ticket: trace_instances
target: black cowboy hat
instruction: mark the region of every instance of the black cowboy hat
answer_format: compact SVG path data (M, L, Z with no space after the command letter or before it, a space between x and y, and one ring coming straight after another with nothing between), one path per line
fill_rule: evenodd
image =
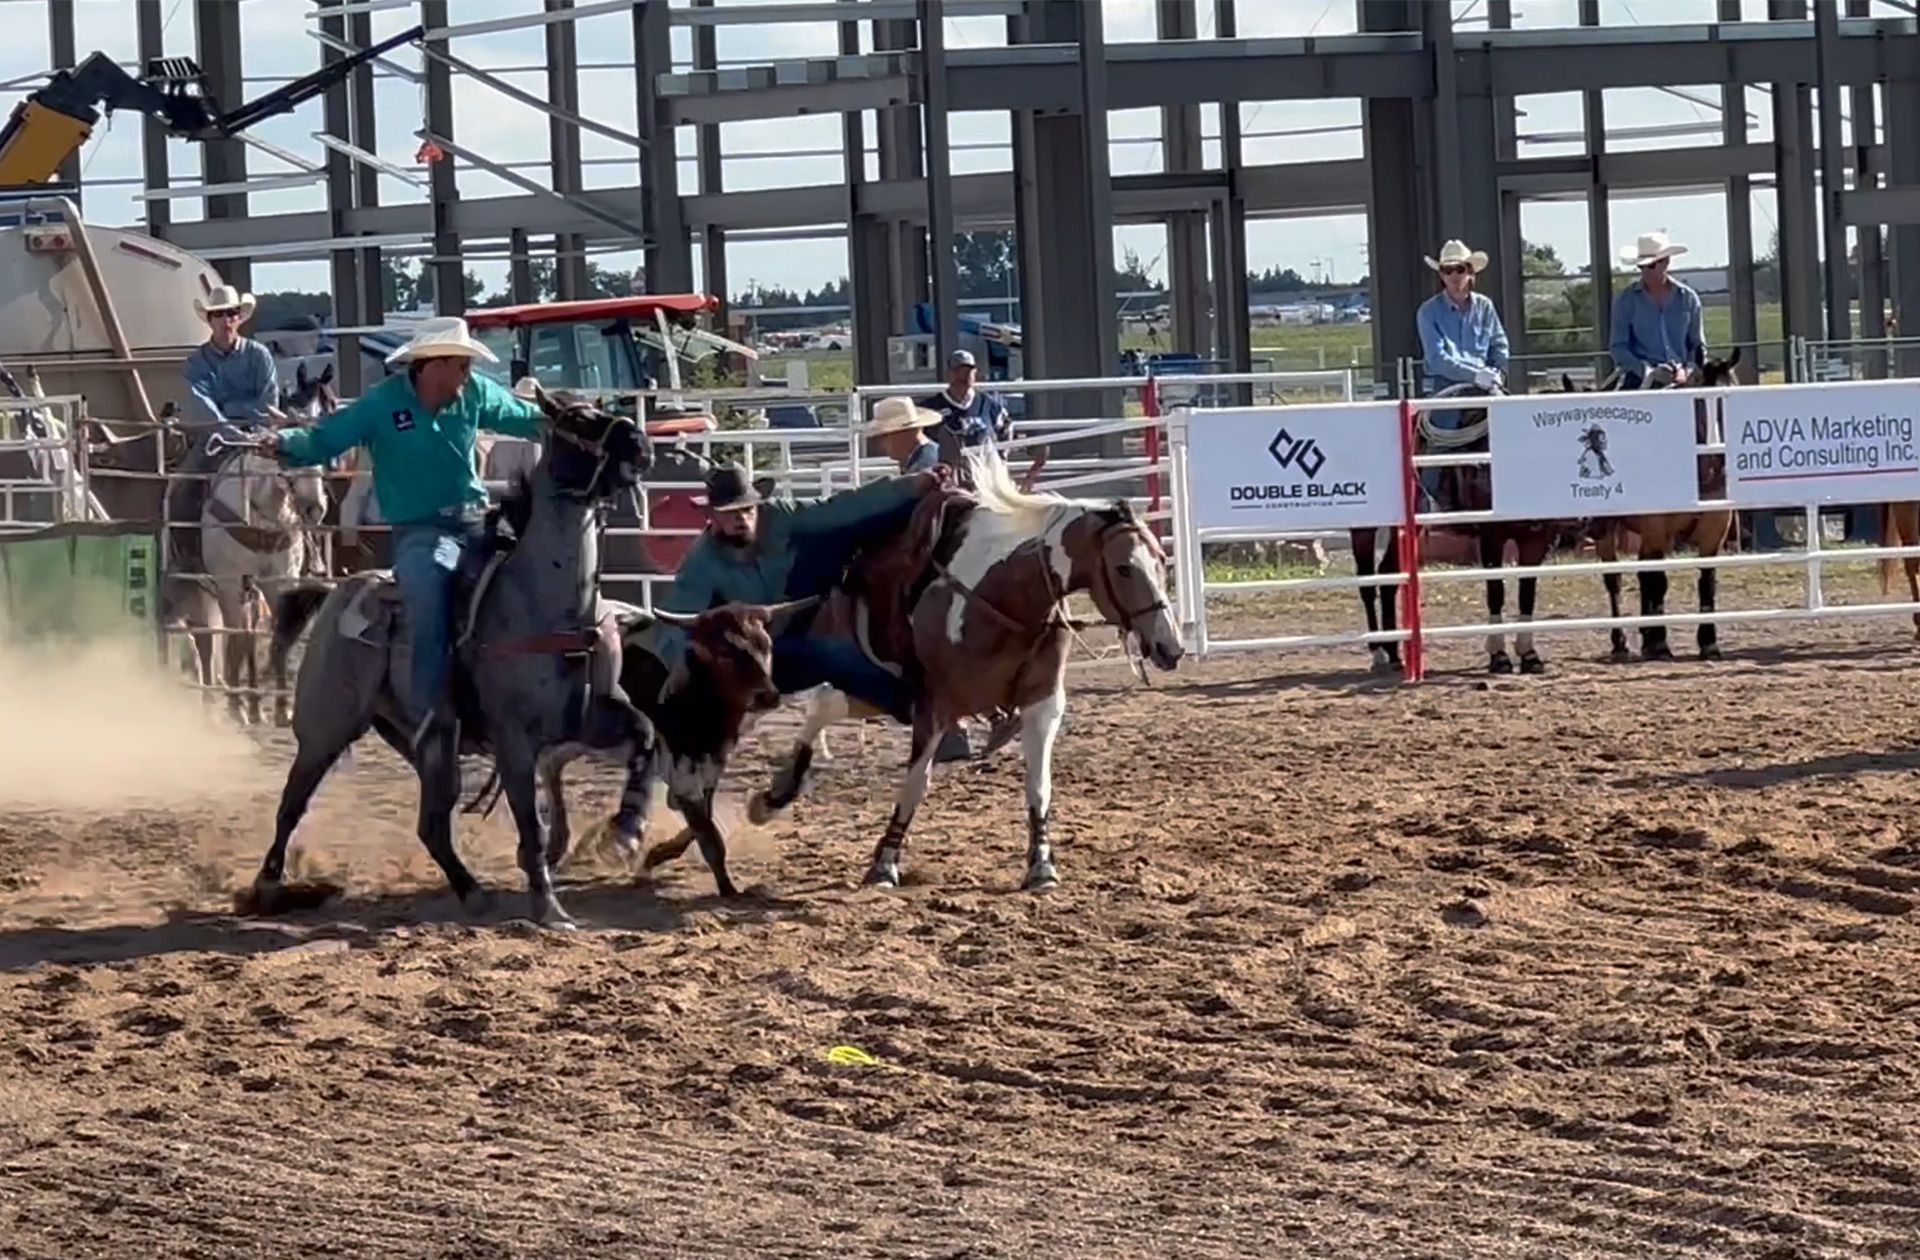
M714 511L736 511L755 506L764 500L750 481L745 469L736 463L713 467L705 477L706 495L695 497L696 504Z

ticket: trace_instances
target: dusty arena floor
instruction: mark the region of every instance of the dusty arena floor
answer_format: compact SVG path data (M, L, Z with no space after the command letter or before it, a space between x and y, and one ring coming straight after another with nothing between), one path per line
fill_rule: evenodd
M1486 680L1474 646L1447 645L1421 688L1370 680L1356 651L1219 659L1141 688L1115 667L1079 673L1056 763L1062 887L1039 898L1016 892L1024 846L1018 751L943 773L908 848L912 886L894 895L855 888L887 808L904 741L893 731L841 732L818 792L787 822L735 832L735 874L754 894L722 906L695 855L647 881L585 870L563 892L585 931L548 936L510 918L465 922L412 837L412 782L371 745L324 787L302 841L302 869L344 880L346 900L287 921L237 920L228 908L265 848L286 747L281 737L229 734L152 696L72 717L72 688L9 707L0 861L0 1256L151 1256L1530 1257L1839 1257L1920 1255L1920 932L1920 731L1911 627L1884 621L1727 630L1724 663L1602 665L1603 635L1548 638L1549 677ZM462 847L495 884L517 895L508 830L498 818L463 824ZM1289 603L1288 630L1351 624L1355 609L1332 599ZM1728 579L1723 608L1779 597L1789 579ZM1574 582L1551 608L1596 609L1599 584ZM580 775L576 811L598 813L608 788ZM880 1066L830 1063L834 1046L861 1048Z

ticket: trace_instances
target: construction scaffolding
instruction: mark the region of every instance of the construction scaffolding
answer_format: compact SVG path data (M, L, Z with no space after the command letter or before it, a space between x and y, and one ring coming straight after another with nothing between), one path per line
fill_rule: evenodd
M449 0L312 0L304 16L317 63L372 46L377 22L426 25L422 49L380 58L325 95L323 124L306 155L245 136L208 144L200 184L171 183L164 136L147 124L143 180L149 231L212 260L244 287L256 260L328 258L338 326L379 325L382 252L405 250L427 258L442 311L460 308L464 258L511 257L515 301L531 300L529 256L552 254L558 298L582 296L589 251L642 250L651 290L727 292L727 243L760 236L844 241L857 380L886 379L889 341L929 302L946 345L959 323L951 254L926 242L979 227L1015 227L1028 376L1093 378L1111 373L1118 352L1112 227L1156 223L1167 230L1172 345L1244 372L1252 367L1246 276L1248 220L1353 213L1367 216L1374 362L1385 386L1397 361L1418 353L1413 312L1433 287L1421 257L1448 236L1477 242L1494 256L1480 283L1509 312L1523 309L1521 206L1533 200L1585 201L1592 258L1606 266L1616 253L1610 198L1706 190L1726 194L1733 342L1758 340L1751 191L1769 185L1777 196L1783 337L1832 340L1885 334L1885 315L1920 308L1920 27L1909 5L1876 0L1767 0L1762 21L1740 0L1718 0L1718 20L1688 25L1602 26L1599 0L1580 0L1578 28L1516 29L1514 1L1358 0L1354 33L1293 38L1238 38L1251 1L1155 0L1153 42L1110 42L1102 5L1075 0L819 0L809 3L529 0L456 25ZM721 130L731 124L806 115L839 116L843 179L795 186L729 190ZM1337 161L1249 164L1244 105L1270 100L1356 100L1364 155ZM633 130L582 113L580 87L581 62L580 22L632 24ZM456 114L456 83L547 114L551 148L544 162L499 162L487 154L485 117ZM245 95L244 6L228 0L193 3L196 56L222 100ZM834 33L837 55L723 63L718 34L742 25ZM1008 119L1010 170L952 174L951 116L982 111ZM1109 112L1156 109L1164 170L1116 177L1110 164ZM419 153L381 153L373 81L390 74L420 87ZM1609 129L1604 92L1658 88L1720 120ZM544 93L510 81L534 67L488 65L463 42L537 28L545 40ZM1581 93L1580 132L1522 134L1518 97ZM74 0L48 0L53 65L72 65L77 53ZM324 209L252 213L251 196L323 185ZM162 53L161 0L129 0L143 58ZM949 23L985 17L1005 24L1005 46L948 45ZM484 173L517 188L512 196L463 196L461 180ZM630 165L631 185L589 189L587 168ZM383 175L417 189L417 201L381 204ZM1573 155L1522 156L1522 141L1578 144ZM618 146L620 156L582 159L582 133ZM206 203L202 220L176 221L169 207L190 197ZM1771 139L1753 140L1750 108L1771 111ZM1593 327L1605 329L1609 291L1594 285ZM249 166L255 154L288 169L265 175ZM360 356L342 354L352 394ZM62 177L85 191L78 163Z

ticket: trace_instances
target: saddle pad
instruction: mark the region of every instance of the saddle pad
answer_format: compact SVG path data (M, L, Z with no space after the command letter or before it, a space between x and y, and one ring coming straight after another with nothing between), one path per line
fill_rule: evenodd
M398 589L389 571L370 571L362 576L373 578L360 583L336 623L339 636L375 646L382 646L391 640L394 621L400 605Z

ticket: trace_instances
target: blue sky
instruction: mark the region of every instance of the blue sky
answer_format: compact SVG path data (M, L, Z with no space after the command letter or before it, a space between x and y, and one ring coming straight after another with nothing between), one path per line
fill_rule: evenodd
M778 157L782 150L838 148L839 120L831 116L735 124L724 127L725 187L738 190L840 181L840 157ZM1280 102L1243 104L1247 162L1307 162L1361 155L1358 102ZM1352 280L1367 269L1364 218L1341 216L1249 224L1249 261L1255 270L1276 265ZM316 68L319 47L306 33L310 6L297 0L234 0L241 4L249 97ZM456 139L498 162L545 161L548 137L547 117L470 80L456 78ZM629 131L635 124L631 20L625 13L580 19L581 96L587 115ZM1614 199L1613 227L1620 240L1659 227L1693 246L1692 264L1725 263L1724 198L1716 195ZM843 239L735 243L728 249L732 285L817 286L847 272ZM140 120L127 115L98 130L83 156L87 178L136 181L131 185L88 189L87 214L96 223L140 222ZM1242 37L1348 33L1356 28L1354 0L1240 0ZM721 63L835 54L836 27L813 25L722 26L717 37ZM1702 105L1649 89L1606 93L1610 129L1718 122L1719 85L1674 85L1706 100ZM0 84L17 97L49 60L44 0L0 0L9 38L0 44ZM544 91L543 33L537 28L459 38L451 51L483 68L518 67L506 76L527 91ZM418 86L390 76L377 83L381 157L410 166L425 105ZM80 56L99 49L131 64L137 52L132 0L77 0ZM952 135L956 150L955 172L1009 169L1007 115L963 114L953 118ZM1579 131L1582 116L1577 92L1521 99L1523 155L1576 153L1579 144L1523 139ZM1587 262L1585 210L1578 202L1528 204L1523 231L1577 266ZM1151 110L1112 114L1112 169L1119 175L1163 169L1159 144L1129 142L1155 134L1158 114ZM1714 17L1716 0L1602 0L1602 20L1609 25L1704 22ZM264 139L318 161L322 105L317 100L254 129ZM585 158L611 160L584 172L588 187L617 187L638 182L633 150L588 132L581 143ZM1103 0L1109 41L1154 39L1152 0ZM323 263L257 264L256 288L325 288ZM1575 24L1577 0L1516 0L1516 25L1535 29ZM464 23L538 12L539 0L451 0L453 22ZM1004 44L1000 18L950 19L946 39L956 49ZM254 195L251 207L260 213L321 208L322 184ZM1116 231L1116 249L1131 248L1163 275L1164 231L1142 226ZM193 4L168 0L166 46L169 54L193 55ZM1717 144L1716 135L1616 137L1615 149ZM1754 195L1755 240L1763 249L1774 225L1774 195L1765 188ZM462 196L474 198L518 191L492 175L462 173ZM198 146L174 142L171 157L176 183L199 171ZM397 32L415 18L412 9L373 14L375 38ZM1749 93L1756 140L1771 138L1767 96ZM390 203L424 199L420 189L384 177L381 196ZM504 282L504 263L480 259L472 268L494 287ZM253 175L284 173L283 165L255 151L248 157ZM1470 32L1485 0L1452 0ZM198 199L173 201L176 220L201 217ZM690 60L691 32L677 28L676 59ZM631 268L638 256L618 253L598 260L614 269ZM1203 110L1204 134L1218 135L1218 107ZM1201 36L1212 35L1212 5L1200 4ZM1749 18L1763 19L1766 0L1744 0ZM682 165L683 188L695 186L690 160ZM394 58L411 66L418 55L409 51ZM544 169L521 172L545 183Z

